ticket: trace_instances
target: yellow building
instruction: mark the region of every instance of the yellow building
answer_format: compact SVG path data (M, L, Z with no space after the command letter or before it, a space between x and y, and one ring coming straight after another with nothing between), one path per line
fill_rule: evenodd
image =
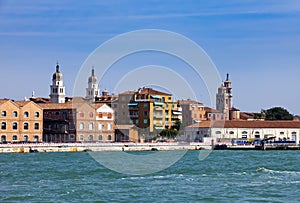
M38 105L31 101L20 101L14 102L10 100L0 100L0 106L1 118L0 116L1 127L0 131L1 137L1 142L3 143L10 142L8 143L27 142L42 142L43 122L43 116L42 109Z
M157 131L158 132L164 129L168 129L175 128L177 121L182 121L181 109L178 104L178 103L173 101L173 98L171 94L158 91L151 88L143 88L134 93L132 100L128 103L129 111L129 117L131 121L131 124L135 124L138 128L147 129L149 133Z

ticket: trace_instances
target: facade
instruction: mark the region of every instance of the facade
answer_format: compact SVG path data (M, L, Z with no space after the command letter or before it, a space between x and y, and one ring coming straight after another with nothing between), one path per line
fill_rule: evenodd
M300 121L271 121L253 120L249 121L245 120L230 120L226 121L204 121L193 126L188 126L185 130L185 137L191 137L191 140L199 139L200 141L207 137L209 137L217 141L225 141L229 142L233 139L234 140L242 140L254 142L255 141L259 141L263 139L270 138L274 137L273 141L280 141L285 140L292 141L296 144L300 143L299 142L300 130Z
M10 100L0 100L0 107L1 115L0 119L1 125L1 143L5 143L7 142L12 143L25 142L23 143L32 142L42 142L43 121L43 117L42 110L38 105L33 102L29 101L24 101L14 102Z
M88 79L88 88L86 88L86 98L90 100L95 101L95 98L99 96L100 90L98 87L98 80L96 76L95 77L95 72L94 68L92 68L92 72L90 77Z
M72 102L67 102L69 103L53 103L39 104L43 110L43 118L44 116L43 123L44 128L43 131L43 141L46 142L61 143L72 142L76 142L76 128L75 124L76 118L76 111L73 107Z
M62 74L59 69L60 68L58 64L57 64L56 68L56 72L53 74L52 79L52 85L50 85L50 99L52 103L65 103L65 87L63 84L63 79Z
M182 122L184 126L191 125L194 123L199 122L203 120L205 120L205 111L203 103L196 101L188 99L186 100L181 100L180 99L179 104L182 109Z
M144 138L140 136L139 135L137 127L134 125L117 125L115 130L116 142L144 142Z
M76 123L77 133L77 140L80 142L115 142L114 127L114 113L112 108L105 104L89 104L84 102L75 104L77 117Z
M112 103L112 107L114 110L115 119L115 123L118 125L128 125L133 124L132 120L130 119L129 112L130 107L128 105L133 98L133 96L135 93L135 91L126 91L118 94L118 99Z
M143 88L134 93L131 100L128 104L130 124L133 124L140 128L144 129L148 129L147 131L151 133L155 132L159 132L164 129L171 129L175 128L178 122L182 122L182 110L178 103L173 101L172 95L170 94L158 91L151 88Z
M224 118L225 120L229 120L229 111L231 107L232 109L232 85L230 80L229 79L229 74L227 74L227 77L224 83L218 89L218 91L216 95L216 109L222 113L224 114Z
M224 113L223 113L218 110L208 107L204 107L205 115L205 120L224 120Z

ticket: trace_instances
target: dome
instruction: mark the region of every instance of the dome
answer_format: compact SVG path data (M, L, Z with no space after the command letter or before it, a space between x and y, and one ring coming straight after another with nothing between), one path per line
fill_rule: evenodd
M88 78L88 82L91 83L98 83L98 80L94 73L94 67L92 70L92 75Z
M57 80L61 81L62 79L62 74L59 70L59 65L56 66L56 71L53 75L53 79L51 80Z

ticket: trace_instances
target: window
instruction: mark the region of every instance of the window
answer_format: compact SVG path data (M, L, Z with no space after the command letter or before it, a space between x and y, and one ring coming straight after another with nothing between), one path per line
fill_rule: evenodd
M17 140L17 135L13 135L12 140L15 141Z
M103 113L101 112L99 112L98 115L99 118L103 118Z
M83 118L84 117L84 113L82 112L80 112L79 115L80 118Z
M28 123L24 123L24 130L28 130L29 126Z
M144 103L143 106L144 108L148 107L148 103Z
M14 111L13 113L13 117L18 117L18 115L17 111Z
M112 136L110 135L109 134L107 139L110 141L112 140Z
M138 125L139 124L139 120L137 120L134 122Z
M84 135L80 135L80 140L83 141L84 139Z
M216 131L216 134L221 134L221 131Z
M6 117L6 111L2 111L2 117Z
M37 130L39 130L39 123L35 123L34 125L34 129Z
M1 127L2 130L6 130L6 122L2 122Z
M284 135L284 132L280 132L280 135Z
M79 126L79 129L82 130L84 129L84 123L81 122Z
M102 129L102 124L100 122L98 125L98 130L101 131Z
M104 136L100 135L98 136L98 140L102 141L103 137Z
M89 141L91 141L93 140L93 135L89 135L89 139L88 137Z
M110 122L107 126L107 130L111 130L112 128L112 124Z
M89 115L90 118L93 118L93 112L90 112Z
M148 120L146 119L144 119L144 124L147 124L148 122Z
M26 135L24 135L23 140L24 142L28 142L28 136Z
M17 122L13 122L13 130L17 130L18 126L18 123Z
M93 123L89 123L89 130L93 130Z
M107 115L108 119L110 119L112 118L112 114L110 113L108 113L108 117Z
M36 134L34 137L34 142L38 142L39 138L38 134L37 136Z
M6 142L6 137L7 136L3 135L1 137L1 142L4 143Z
M148 114L148 112L146 111L144 111L144 116L147 116Z
M35 112L34 115L35 118L39 118L40 115L39 112Z
M29 117L29 113L28 112L24 112L24 118L28 118Z
M230 131L229 134L232 134L230 135L234 134L234 131Z

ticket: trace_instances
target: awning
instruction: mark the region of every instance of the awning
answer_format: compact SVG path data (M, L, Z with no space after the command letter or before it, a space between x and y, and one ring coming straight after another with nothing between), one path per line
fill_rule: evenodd
M165 128L161 126L155 126L154 128L158 130L163 130Z
M155 95L150 95L151 98L157 99L161 99L161 96Z
M174 111L172 113L175 115L182 115L182 112L178 112Z
M138 103L128 103L128 106L138 106Z
M163 106L164 103L162 102L154 102L154 105L157 106Z

